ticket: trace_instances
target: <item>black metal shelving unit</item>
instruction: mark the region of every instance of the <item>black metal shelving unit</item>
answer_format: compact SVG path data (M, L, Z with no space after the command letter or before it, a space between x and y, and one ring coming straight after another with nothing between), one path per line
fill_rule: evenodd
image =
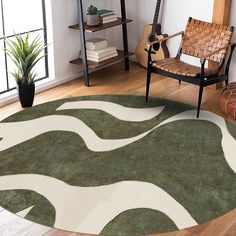
M121 14L121 18L118 18L118 20L113 22L103 24L93 27L88 26L84 21L83 12L83 0L77 0L78 9L79 23L75 25L69 26L69 28L81 31L80 32L81 44L81 54L82 58L80 58L70 61L70 63L75 64L79 66L83 69L84 77L84 82L85 86L90 86L89 79L89 72L92 72L113 64L122 61L124 61L125 70L129 71L129 57L134 54L129 52L128 47L127 24L133 21L126 18L126 9L125 0L120 0ZM118 50L118 56L105 60L101 62L94 62L87 60L86 45L86 40L85 31L90 33L95 32L114 27L122 24L123 45L124 51Z

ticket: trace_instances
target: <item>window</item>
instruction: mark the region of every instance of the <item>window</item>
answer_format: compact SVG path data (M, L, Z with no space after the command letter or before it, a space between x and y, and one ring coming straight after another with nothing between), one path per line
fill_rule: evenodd
M10 72L14 70L15 66L9 57L5 54L3 49L8 47L7 46L5 38L9 39L14 37L14 32L23 35L29 32L32 38L36 37L36 35L40 35L47 45L46 11L45 8L45 0L0 0L0 23L1 27L0 32L0 94L2 94L15 89L16 87L16 83ZM44 79L48 77L48 63L47 48L45 50L46 57L38 63L35 69L38 74L36 81Z

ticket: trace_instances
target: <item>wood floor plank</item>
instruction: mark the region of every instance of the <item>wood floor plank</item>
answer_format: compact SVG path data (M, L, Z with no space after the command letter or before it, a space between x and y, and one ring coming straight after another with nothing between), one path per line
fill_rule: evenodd
M17 234L25 229L31 225L33 225L33 223L29 221L23 219L19 217L14 218L16 219L10 221L6 223L0 227L0 235L5 236L10 236L17 235Z
M33 224L28 227L27 227L18 233L17 234L16 236L33 236L42 235L50 231L51 229L51 228L44 226L36 224Z
M18 218L16 215L12 214L9 212L5 210L3 211L1 211L0 214L0 228L6 224L7 224L14 220Z

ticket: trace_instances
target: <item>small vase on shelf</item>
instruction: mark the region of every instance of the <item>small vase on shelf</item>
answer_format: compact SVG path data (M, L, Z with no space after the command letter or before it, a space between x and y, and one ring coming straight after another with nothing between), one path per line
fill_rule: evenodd
M87 25L90 26L95 26L99 25L99 18L98 9L92 5L90 5L87 10Z

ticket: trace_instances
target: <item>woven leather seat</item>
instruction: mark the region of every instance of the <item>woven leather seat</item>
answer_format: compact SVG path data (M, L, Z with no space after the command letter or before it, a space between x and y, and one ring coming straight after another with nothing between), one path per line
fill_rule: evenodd
M152 73L158 74L178 80L181 85L181 81L182 81L199 86L198 106L197 111L197 117L199 117L201 107L203 91L205 87L216 83L225 81L228 85L228 79L230 64L236 44L231 42L234 30L234 27L231 27L218 24L201 21L190 17L185 30L167 37L151 42L149 41L147 78L146 93L146 101L148 101L151 78ZM164 42L173 38L182 34L182 40L177 54L175 58L166 58L161 60L155 61L152 60L152 55L157 47L152 46L154 45L159 46ZM189 64L181 60L182 55L188 55L199 59L199 67L194 65ZM207 68L206 62L210 62L211 68ZM229 49L230 49L230 53L228 54Z
M156 60L153 64L154 67L158 68L170 73L178 75L193 77L199 77L201 73L201 67L196 67L198 66L191 65L175 58L166 58L168 59L164 59L157 61ZM217 70L215 69L209 68L205 68L205 75L207 76L212 75L217 73Z

